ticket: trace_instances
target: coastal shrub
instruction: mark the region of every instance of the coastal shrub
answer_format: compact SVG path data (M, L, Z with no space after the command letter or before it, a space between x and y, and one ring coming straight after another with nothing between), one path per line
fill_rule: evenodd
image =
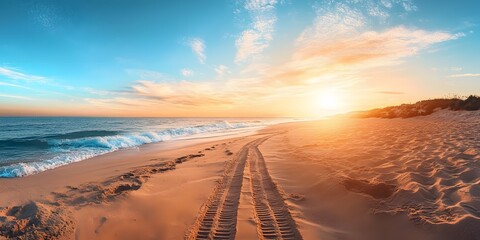
M448 99L444 98L424 100L417 102L413 104L404 104L397 106L375 109L363 112L358 112L353 115L360 117L366 118L370 117L387 118L407 118L419 116L425 116L431 114L436 111L443 109L449 109L455 111L463 110L467 111L471 111L480 110L480 97L475 95L471 95L463 100L457 97Z

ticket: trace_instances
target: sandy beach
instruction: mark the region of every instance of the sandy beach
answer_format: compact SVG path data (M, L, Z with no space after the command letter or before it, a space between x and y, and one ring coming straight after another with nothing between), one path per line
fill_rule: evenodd
M0 240L176 240L183 239L256 240L480 240L480 0L440 1L403 0L316 0L302 1L268 0L168 1L105 0L101 1L29 0L0 0Z
M30 176L0 180L0 238L27 239L243 239L478 239L480 226L480 171L478 164L480 157L480 133L478 112L454 112L444 110L431 115L406 119L340 118L310 122L300 122L275 125L247 135L149 144L133 149L118 151Z

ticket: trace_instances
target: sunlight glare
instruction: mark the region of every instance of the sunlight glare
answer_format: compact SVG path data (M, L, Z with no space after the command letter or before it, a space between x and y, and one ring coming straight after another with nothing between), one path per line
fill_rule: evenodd
M316 103L318 106L319 107L325 110L338 110L340 103L339 105L339 100L338 96L335 92L331 91L325 91L317 94L316 99Z

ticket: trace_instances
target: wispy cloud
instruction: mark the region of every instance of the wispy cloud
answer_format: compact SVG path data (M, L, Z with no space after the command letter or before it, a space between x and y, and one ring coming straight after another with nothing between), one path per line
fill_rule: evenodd
M83 92L84 91L90 94L102 96L118 94L118 92L114 92L102 90L92 88L88 87L84 88L83 87Z
M389 64L405 57L417 54L420 50L424 49L436 43L457 39L460 36L441 31L433 32L417 29L407 28L403 26L398 26L381 32L371 31L364 32L348 38L336 37L326 39L317 37L319 33L311 34L310 38L303 35L297 42L299 47L295 57L298 59L304 59L322 58L334 64L349 64L364 63L375 60L375 65L382 65Z
M414 4L412 0L380 0L380 3L386 8L390 9L395 5L400 5L405 11L409 12L418 10L418 7Z
M31 98L23 96L17 95L5 94L1 94L0 92L0 97L7 98L21 99L24 100L32 100Z
M40 88L29 87L17 84L5 82L0 82L0 86L5 86L22 89L37 93L43 94L46 95L59 95L70 96L69 94L65 94L65 93L47 90ZM68 87L61 85L59 85L52 83L45 84L42 82L43 85L47 85L53 87L58 87L66 89L68 89Z
M450 77L455 78L471 77L480 77L480 73L476 74L478 73L467 73L463 74L456 74L450 75Z
M186 77L190 77L194 75L194 71L190 69L184 68L185 69L181 69L181 71L180 71L183 76Z
M206 60L205 50L206 48L205 44L203 40L199 38L193 38L188 41L188 45L197 56L198 59L200 63L204 64Z
M114 105L131 107L132 106L136 107L145 105L149 102L144 99L137 99L129 97L116 97L112 98L89 98L83 99L87 102L98 106L104 106L110 108Z
M218 77L223 77L226 72L228 71L228 67L224 65L219 65L215 67L215 71Z
M280 84L311 84L324 82L337 83L343 85L350 85L362 80L360 76L367 70L374 67L387 66L402 63L406 57L415 55L437 43L453 40L462 37L462 33L454 34L443 31L428 31L411 27L399 26L386 26L377 30L373 30L371 18L366 10L373 7L361 1L356 4L346 4L340 1L333 1L328 4L316 8L317 15L312 24L303 31L295 41L292 59L281 65L256 71L264 74L263 79ZM387 1L384 6L379 6L379 2L374 5L385 11L397 4L402 4L402 1ZM365 1L371 3L375 1Z
M46 78L41 76L31 75L24 73L21 72L15 69L4 67L0 67L0 75L4 76L10 79L18 80L33 81L42 82L46 81Z
M418 10L418 7L414 4L412 0L397 0L397 2L401 3L403 7L407 12L416 11Z
M251 20L252 22L249 29L244 30L237 39L235 43L237 50L235 61L237 62L241 62L259 54L269 47L269 44L273 37L274 27L276 20L275 10L276 0L247 0L244 6L251 16Z
M314 32L303 33L298 39L291 59L282 64L274 66L259 66L255 71L260 84L278 86L297 86L332 85L348 87L365 80L362 76L374 67L383 67L402 63L407 57L415 55L437 43L457 39L457 35L440 31L434 32L416 29L410 29L402 26L385 29L384 31L372 31L356 32L356 35L346 34L338 36L336 31L330 39L315 31L322 29L315 25L305 30Z
M9 83L5 82L0 82L0 86L6 86L18 88L30 90L34 90L31 88L27 87L16 84Z
M218 91L218 85L217 87L210 82L195 83L184 81L173 83L166 83L150 81L138 81L132 88L135 94L139 96L157 100L162 102L175 104L196 106L201 105L208 105L229 104L232 102L223 93Z

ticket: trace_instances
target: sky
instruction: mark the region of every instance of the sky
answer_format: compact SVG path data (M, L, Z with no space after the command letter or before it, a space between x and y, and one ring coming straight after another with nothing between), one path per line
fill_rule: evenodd
M0 116L131 116L152 117L319 117L340 113L413 102L431 98L480 94L480 1L468 0L347 0L341 1L323 0L224 0L199 1L69 0L0 0Z

